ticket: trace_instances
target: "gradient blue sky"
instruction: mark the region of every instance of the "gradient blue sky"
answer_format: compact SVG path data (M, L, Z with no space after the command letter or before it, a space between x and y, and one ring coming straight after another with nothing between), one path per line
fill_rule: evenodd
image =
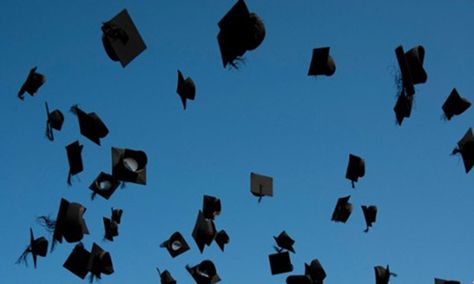
M37 215L56 215L61 196L88 207L85 217L91 233L83 242L89 250L94 241L112 253L115 273L102 279L101 283L160 283L155 267L169 270L179 283L194 283L184 266L206 259L214 260L223 283L284 283L288 274L271 276L267 255L273 252L273 236L285 230L295 239L294 274L304 273L304 263L318 257L327 272L326 283L375 283L373 266L389 264L398 275L391 283L433 283L433 277L455 279L467 284L474 280L474 177L465 174L461 158L448 155L474 121L473 109L449 122L441 120L441 105L454 86L462 95L474 101L474 39L472 35L474 3L470 1L386 0L246 1L250 9L261 16L268 32L260 48L246 54L246 64L239 70L223 69L217 42L218 22L236 1L131 1L39 1L1 0L0 127L1 131L0 196L1 234L0 283L84 283L61 266L75 244L62 243L46 258L39 258L38 269L13 264L28 242L30 225L38 237L47 233L34 222ZM111 146L145 150L149 157L147 186L129 184L107 201L99 197L91 201L88 185L100 171L111 171ZM407 49L422 43L426 50L425 63L429 82L418 86L412 117L397 127L392 109L396 100L394 77L397 67L394 48L401 44ZM119 12L126 7L149 48L124 69L107 57L101 42L101 24ZM190 235L204 194L215 195L222 199L223 211L216 221L217 228L226 229L232 239L224 254L214 244L201 255ZM73 104L98 113L111 131L99 147L79 134L77 118L67 111ZM334 77L313 78L306 76L313 47L330 46L337 68ZM78 139L85 145L83 153L85 169L69 188L66 183L68 169L65 146ZM265 198L259 205L248 189L251 171L274 176L274 198ZM65 114L63 129L52 143L44 137L45 101ZM103 242L102 216L109 216L111 206L125 209L118 239L113 242ZM33 65L48 78L36 96L18 100L16 94ZM349 152L366 159L366 175L353 190L344 177ZM196 100L189 102L185 112L176 91L177 69L192 77L197 87ZM159 244L175 231L181 231L193 249L173 260ZM346 225L329 221L337 198L350 194L355 209ZM373 203L379 207L378 221L368 235L362 232L365 226L360 206Z

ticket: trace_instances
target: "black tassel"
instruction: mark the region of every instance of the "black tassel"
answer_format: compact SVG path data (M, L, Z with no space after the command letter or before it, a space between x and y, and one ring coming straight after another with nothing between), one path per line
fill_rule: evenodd
M97 192L93 191L91 195L91 200L94 200L97 194Z
M453 151L451 153L451 155L455 155L461 152L460 151L458 148L457 148L453 149Z
M71 178L72 176L70 172L69 171L67 179L67 183L70 187L72 185Z
M352 188L354 189L355 187L355 182L353 181L351 181Z
M29 253L31 253L32 249L31 251L31 246L28 246L17 260L15 263L15 264L19 264L24 263L26 267L27 265L28 267L27 257Z
M37 222L50 233L53 233L55 229L56 225L56 221L52 219L48 216L39 216L41 217L37 217Z
M362 232L367 233L368 233L369 229L368 225L364 231Z

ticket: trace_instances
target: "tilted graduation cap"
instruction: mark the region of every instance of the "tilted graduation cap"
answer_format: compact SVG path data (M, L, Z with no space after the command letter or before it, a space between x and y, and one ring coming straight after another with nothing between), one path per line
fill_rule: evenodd
M194 82L189 76L185 80L181 72L178 69L178 75L177 92L181 99L183 106L184 109L186 109L186 105L187 99L192 100L196 99L195 98L196 90Z
M104 217L103 216L103 221L105 232L104 239L111 241L113 241L113 238L119 235L118 228L118 223L108 218Z
M376 284L388 284L391 275L392 276L398 276L394 273L390 272L389 266L387 265L386 267L380 266L378 266L374 267L375 272Z
M66 146L67 155L69 166L69 171L67 181L68 184L71 185L71 177L83 171L83 166L82 157L81 152L82 154L83 145L80 144L78 140Z
M72 112L77 115L81 134L89 139L98 145L100 145L100 139L105 137L109 134L109 130L100 118L95 112L87 113L82 110L76 105L70 107Z
M113 208L111 209L112 211L111 220L119 224L121 223L121 218L123 214L123 210L118 208Z
M45 105L47 114L46 131L46 135L49 140L52 141L54 140L53 129L60 131L62 127L64 120L64 116L61 111L57 109L51 112L50 113L49 108L47 102L45 102Z
M361 206L364 216L366 224L366 228L364 232L368 232L369 231L369 227L372 227L372 224L376 222L377 208L377 207L373 205L369 206L362 205L364 206Z
M80 244L77 244L63 265L63 267L67 269L74 274L82 279L84 279L89 272L91 273L91 283L95 277L100 279L102 273L108 275L112 274L114 272L112 260L109 252L104 251L101 247L94 243L91 252L87 251L83 246L81 242Z
M37 266L37 256L45 257L47 254L48 244L48 240L44 237L40 237L36 239L34 237L32 229L30 227L30 243L28 247L27 247L19 258L16 263L20 263L25 262L23 263L27 264L27 261L26 261L28 254L32 254L35 269Z
M216 230L215 225L212 219L205 218L201 210L199 210L197 218L192 234L192 236L196 243L201 253L203 252L205 245L210 246L216 234Z
M157 270L160 275L160 283L163 284L176 284L177 282L171 275L171 274L168 270L164 270L162 273L157 267Z
M308 76L314 76L321 75L332 76L335 72L336 68L335 63L333 59L330 54L330 47L324 47L320 48L314 48L313 50L312 57L310 65L308 72Z
M197 284L213 284L218 282L221 280L217 272L216 268L214 264L211 260L204 260L197 265L192 267L191 268L188 264L186 267L187 270L191 275Z
M322 284L324 279L326 278L326 273L318 259L313 259L309 265L305 263L305 275L309 277L312 281L312 283Z
M335 208L332 215L332 221L345 223L347 221L351 214L352 210L352 205L353 204L349 203L350 195L348 196L339 198L338 200Z
M355 182L357 182L359 177L363 177L365 174L365 163L364 159L361 158L352 154L349 155L349 160L346 172L346 178L350 180L351 180L352 188L356 187L355 186Z
M285 249L294 253L295 253L293 246L293 245L295 242L287 233L286 231L282 231L276 238L274 235L273 239L274 238L279 248L276 249L279 251Z
M271 273L273 275L285 273L293 271L293 266L291 262L290 256L288 251L284 251L286 252L279 252L272 254L269 255L269 258Z
M126 67L131 61L146 49L146 46L136 27L126 9L124 9L111 20L104 23L101 28L103 33L102 40L105 50L110 59L114 61L120 61L122 67Z
M112 175L119 180L126 182L130 182L145 185L146 183L146 174L147 156L145 152L141 151L134 150L128 149L124 149L112 147Z
M219 198L212 196L204 195L203 198L203 206L202 210L204 217L210 219L214 219L215 217L216 216L220 214L221 210L221 202Z
M410 117L413 103L413 96L407 96L403 90L402 92L398 97L395 107L393 109L396 115L396 118L398 125L401 125L404 119L404 118L408 118Z
M225 245L229 243L230 239L228 235L225 230L222 230L218 232L215 237L215 241L221 250L221 251L225 251L224 250Z
M461 140L457 143L458 147L453 150L451 154L455 154L460 153L464 164L466 173L467 173L471 170L474 165L474 136L471 128L470 127Z
M24 99L24 93L26 92L32 96L35 96L39 88L44 84L46 80L45 76L41 74L36 72L37 68L38 67L33 67L30 71L26 80L18 93L18 97L22 100Z
M420 45L411 49L405 53L402 46L398 46L395 51L401 74L402 86L408 96L411 96L415 94L414 84L425 83L427 80L427 75L423 67L424 57L425 52L424 47Z
M458 281L450 280L445 280L437 278L435 278L434 281L435 284L459 284L462 282Z
M250 13L247 6L243 0L238 0L237 2L219 22L218 25L220 29L218 36L218 41L224 68L229 64L234 67L237 68L236 60L239 60L246 52L257 48L263 41L265 37L265 27L261 19L254 13Z
M471 105L471 103L465 98L460 96L456 89L454 87L453 89L448 97L444 103L442 107L444 114L449 121L454 115L459 115L461 114L468 109Z
M314 284L308 276L304 275L291 275L286 278L286 283L289 284ZM314 282L318 284L320 283L316 282Z
M92 199L94 199L95 195L99 195L108 200L112 195L118 187L120 185L120 181L111 175L103 172L101 172L95 179L89 187L89 189L93 192L91 198Z
M251 173L250 178L251 183L250 185L251 189L251 193L255 196L259 197L259 202L260 202L263 196L273 196L273 178L268 176L261 175L256 173Z
M176 232L171 235L169 239L160 244L160 247L166 248L171 256L173 258L189 250L190 248L186 241L180 232Z

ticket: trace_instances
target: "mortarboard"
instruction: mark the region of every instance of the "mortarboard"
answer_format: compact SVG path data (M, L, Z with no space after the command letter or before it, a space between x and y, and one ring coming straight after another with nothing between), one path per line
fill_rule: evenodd
M125 182L129 182L146 185L146 173L147 155L142 151L127 149L116 148L112 147L112 175L117 179Z
M464 164L466 173L467 173L471 170L474 165L474 136L471 128L470 127L461 140L457 143L458 147L453 150L451 154L455 154L460 153Z
M196 90L195 85L193 81L189 76L185 80L181 72L178 69L178 75L177 92L181 99L183 105L184 111L186 108L186 101L187 99L192 100L196 99L195 98Z
M434 280L435 284L460 284L460 282L458 281L450 280L446 280L435 278Z
M113 238L119 235L118 228L118 223L108 218L104 217L103 216L103 221L105 232L104 239L111 241L113 241Z
M319 261L318 259L313 259L309 265L305 263L305 275L309 277L312 281L312 283L322 284L324 279L326 278L326 273Z
M241 59L245 52L255 49L261 44L265 37L265 27L261 19L254 13L250 13L244 1L242 0L238 0L237 2L218 23L220 30L218 36L218 41L224 68L229 64L234 67L237 68L236 60Z
M294 253L295 253L293 246L293 245L295 242L287 233L286 231L282 231L278 236L279 237L272 237L274 238L276 242L278 247L277 250L280 251L283 249L285 249Z
M215 237L215 241L218 245L221 250L221 251L225 251L224 250L225 245L229 243L230 239L228 235L225 230L222 230L218 232Z
M413 96L407 96L403 90L402 92L398 97L396 104L393 110L395 112L398 125L402 124L404 118L409 118L411 114L413 100Z
M32 96L35 96L39 88L44 84L46 80L45 76L41 74L36 72L37 68L38 67L33 67L30 71L26 80L18 93L18 97L22 100L24 99L24 93L26 92Z
M118 187L120 185L120 181L113 177L112 175L101 172L92 183L89 187L89 189L93 192L91 197L93 200L96 194L97 194L108 200Z
M337 202L336 206L332 215L332 221L345 223L347 221L351 214L352 210L352 205L353 204L349 203L350 195L348 196L339 198Z
M108 275L112 274L114 272L112 260L109 252L107 252L95 243L93 243L93 245L91 253L91 258L90 263L92 263L90 267L90 271L93 277L100 279L102 273Z
M30 227L30 243L28 247L27 247L19 258L16 263L20 263L24 262L26 265L27 263L26 259L29 253L31 253L33 258L34 266L35 269L37 266L37 256L41 256L44 257L47 255L48 241L45 237L40 237L36 239L34 237L32 229Z
M177 282L171 275L171 274L168 270L164 270L162 273L157 267L157 270L160 275L160 283L163 284L176 284Z
M199 210L197 218L192 234L192 236L196 243L201 253L203 252L205 245L210 246L216 234L216 229L214 223L212 219L206 219L203 214L201 210Z
M82 243L78 243L74 248L68 257L63 265L63 267L67 269L74 274L82 279L84 279L89 271L90 252L85 249Z
M377 208L377 207L373 205L369 206L362 205L364 206L361 206L364 216L366 224L366 228L364 232L368 232L369 231L369 227L372 227L372 224L376 222Z
M335 63L333 59L330 54L330 47L324 47L320 48L314 48L310 65L308 72L308 76L314 76L321 75L332 76L335 72L336 68Z
M270 266L271 270L271 274L273 275L285 273L293 271L293 266L291 262L290 256L288 251L284 251L286 252L278 252L274 254L270 254L269 257Z
M82 110L76 105L70 107L72 112L77 115L79 123L80 131L81 134L89 139L98 145L100 145L100 139L106 137L109 132L108 128L106 126L95 112L87 113Z
M444 103L442 107L444 114L449 121L454 115L459 115L461 114L468 109L471 105L471 103L465 98L461 97L455 88L453 88L453 89L448 97Z
M250 187L251 185L251 193L255 196L259 197L259 202L260 202L263 196L273 196L273 178L271 177L258 174L254 173L251 173L250 178L251 182Z
M289 284L314 284L308 276L304 275L291 275L286 278L286 283ZM315 283L317 283L316 281Z
M171 256L173 258L189 250L190 248L186 241L180 232L176 232L171 235L169 239L163 242L160 246L166 248Z
M136 27L126 9L124 9L111 20L104 23L101 28L103 33L102 40L105 50L111 60L116 61L120 61L122 67L126 67L131 61L146 49L146 46Z
M80 244L77 244L63 265L63 266L74 274L82 279L84 279L87 274L91 271L91 283L94 277L100 279L102 273L108 275L112 274L114 271L112 262L110 254L102 249L101 247L94 243L91 252L87 251L83 246L81 242Z
M61 130L64 121L64 117L61 111L57 109L51 112L50 113L49 108L47 102L45 102L45 105L47 114L46 131L46 135L49 140L52 141L54 140L54 137L52 129L55 129L59 131Z
M425 52L424 47L420 45L411 49L405 53L402 46L398 46L395 50L396 55L398 63L400 68L402 84L402 91L404 90L409 97L415 94L414 86L415 84L424 83L427 81L427 75L423 67L424 56Z
M211 260L205 260L195 266L191 267L188 264L186 267L187 271L189 272L197 284L213 284L218 282L221 280L217 272L216 268L214 264Z
M375 272L376 284L388 284L391 275L392 276L398 276L394 273L390 272L389 266L387 265L385 269L383 266L378 266L374 267Z
M219 215L221 211L221 204L220 199L213 196L204 195L203 198L203 207L202 211L205 218L212 219L214 219L216 215Z
M80 145L79 141L76 141L66 146L67 155L69 166L69 171L67 181L68 184L71 185L71 177L83 171L83 165L81 153L84 145Z
M357 182L359 177L363 177L365 174L365 161L361 158L350 153L349 157L349 161L346 172L346 178L350 180L351 180L352 188L356 187L355 186L355 182Z
M123 214L123 210L121 209L115 208L110 209L112 210L111 220L119 224L121 223L121 218Z

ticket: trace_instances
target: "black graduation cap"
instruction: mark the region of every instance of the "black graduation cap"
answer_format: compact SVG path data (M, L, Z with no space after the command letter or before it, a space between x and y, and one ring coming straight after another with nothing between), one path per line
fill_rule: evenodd
M443 105L442 108L447 119L449 120L455 115L459 115L461 114L468 109L471 105L471 103L465 98L460 96L456 89L454 87L453 89Z
M324 47L320 48L314 48L310 65L308 72L308 76L314 76L321 75L332 76L335 72L336 68L335 63L333 59L330 54L330 47Z
M388 284L391 275L392 276L398 276L394 273L390 272L390 270L388 264L385 268L382 266L378 266L374 267L375 272L376 284Z
M219 198L212 196L204 195L203 198L203 207L202 211L205 218L212 219L216 218L214 217L218 215L219 215L221 211L221 203Z
M111 257L109 253L104 250L94 242L91 253L84 248L82 243L79 244L77 244L63 265L63 266L74 274L82 279L90 272L91 274L91 283L95 277L100 279L102 273L108 275L112 274L114 271Z
M250 181L251 193L255 196L259 197L258 201L260 202L263 196L273 196L273 178L268 176L261 175L256 173L251 173L250 177Z
M291 275L287 277L286 282L288 284L314 284L308 276L304 275Z
M369 206L362 205L364 206L361 206L364 216L366 224L366 228L364 232L368 232L369 231L369 227L372 227L372 224L376 222L377 208L377 207L373 205Z
M213 284L218 282L221 280L217 272L216 268L214 264L211 260L204 260L197 265L192 267L191 268L188 264L186 267L187 270L191 275L197 284Z
M183 108L186 109L186 101L187 99L194 100L195 98L196 90L194 82L189 76L185 80L181 72L178 69L178 75L177 92L181 99L182 100Z
M396 55L398 63L400 68L402 84L402 88L409 97L415 94L414 86L415 84L424 83L427 81L427 75L423 67L424 56L425 52L424 47L420 45L411 49L405 53L402 46L398 46L395 50Z
M176 232L171 235L169 239L160 244L160 247L163 247L167 249L169 253L173 258L189 250L190 248L186 241L180 232Z
M112 211L111 220L119 224L121 223L121 218L123 214L123 210L118 208L113 208L111 209Z
M336 206L332 215L332 221L345 223L348 219L349 218L352 211L352 205L353 204L349 203L350 195L348 196L339 198L337 202Z
M409 118L411 114L412 107L413 101L413 96L407 96L403 90L402 92L398 97L396 104L393 109L396 115L396 117L398 125L402 124L404 118Z
M462 282L458 281L450 280L445 280L436 278L434 279L435 283L436 284L459 284Z
M162 273L157 267L157 270L160 275L160 283L163 284L176 284L177 282L171 275L171 274L168 270L164 270Z
M457 143L458 147L453 150L451 154L455 154L460 153L464 164L466 173L467 173L471 170L474 165L474 136L471 128L470 127L461 140Z
M18 93L18 97L22 100L24 99L24 93L26 92L32 96L35 96L36 93L40 87L44 84L46 80L45 76L41 74L36 72L37 68L38 67L33 67L30 71L26 80Z
M352 188L356 187L355 186L355 182L357 182L359 177L363 177L365 174L365 161L361 158L350 153L349 157L349 161L346 172L346 178L350 180L351 180Z
M205 218L201 210L199 210L197 218L192 234L192 236L196 243L201 253L203 252L205 245L210 246L216 234L216 230L215 225L212 219Z
M112 176L112 175L102 172L95 178L95 179L89 187L89 189L93 192L91 198L92 199L94 199L95 195L97 194L108 200L112 195L118 187L120 185L120 181Z
M215 237L215 241L218 245L221 250L221 251L225 251L224 250L225 245L229 243L230 239L228 235L225 230L222 230L218 232Z
M81 153L84 145L80 145L79 141L76 141L66 146L67 155L69 166L69 171L67 181L68 184L71 185L71 177L83 171L83 165Z
M108 218L104 217L103 216L103 221L105 232L104 239L111 241L113 241L113 238L119 235L118 228L118 223Z
M18 264L23 262L27 265L26 257L27 259L28 254L32 254L34 264L34 268L38 267L37 266L37 256L45 257L47 254L48 244L48 240L44 237L40 237L36 239L34 237L32 229L30 227L30 243L28 247L27 247L19 258L16 263Z
M90 262L92 263L90 267L91 276L95 277L99 279L101 278L101 273L108 275L112 274L114 272L112 260L109 252L107 252L95 243L94 243L92 248L91 255L92 258Z
M125 182L129 182L146 185L146 172L147 156L145 152L141 151L134 150L128 149L124 149L112 147L112 175L117 179Z
M105 50L111 60L116 61L120 61L122 68L126 66L136 57L146 49L146 46L136 27L126 9L124 9L111 20L104 23L101 28L103 33L102 40Z
M322 284L324 279L326 278L326 273L318 259L313 259L309 265L305 263L305 275L309 277L312 281L312 283L318 283Z
M49 108L47 102L45 102L45 105L47 114L46 131L46 135L49 140L52 141L54 140L54 137L52 129L55 129L59 131L61 130L64 121L64 117L61 111L57 109L51 112L50 113Z
M108 128L106 126L100 118L95 112L87 113L82 110L76 105L71 107L71 111L78 116L80 130L81 134L89 139L98 145L100 145L100 139L106 137L109 132Z
M74 248L68 257L63 265L63 267L67 269L74 274L82 279L85 278L89 271L90 252L85 249L82 243L78 243Z
M269 257L270 266L271 270L271 274L273 275L285 273L293 271L293 266L291 262L290 256L288 251L284 251L286 252L278 252L274 254L270 254Z
M234 67L237 68L236 60L240 60L246 51L252 50L258 47L264 39L265 35L265 27L261 19L254 13L250 13L245 2L242 0L238 0L236 4L229 11L219 22L218 25L220 29L217 39L218 39L219 46L224 67L225 67L229 64Z
M293 245L295 242L287 233L286 231L282 231L277 237L273 237L275 240L279 249L277 248L278 251L282 251L280 250L285 249L294 253L295 253L293 246Z

